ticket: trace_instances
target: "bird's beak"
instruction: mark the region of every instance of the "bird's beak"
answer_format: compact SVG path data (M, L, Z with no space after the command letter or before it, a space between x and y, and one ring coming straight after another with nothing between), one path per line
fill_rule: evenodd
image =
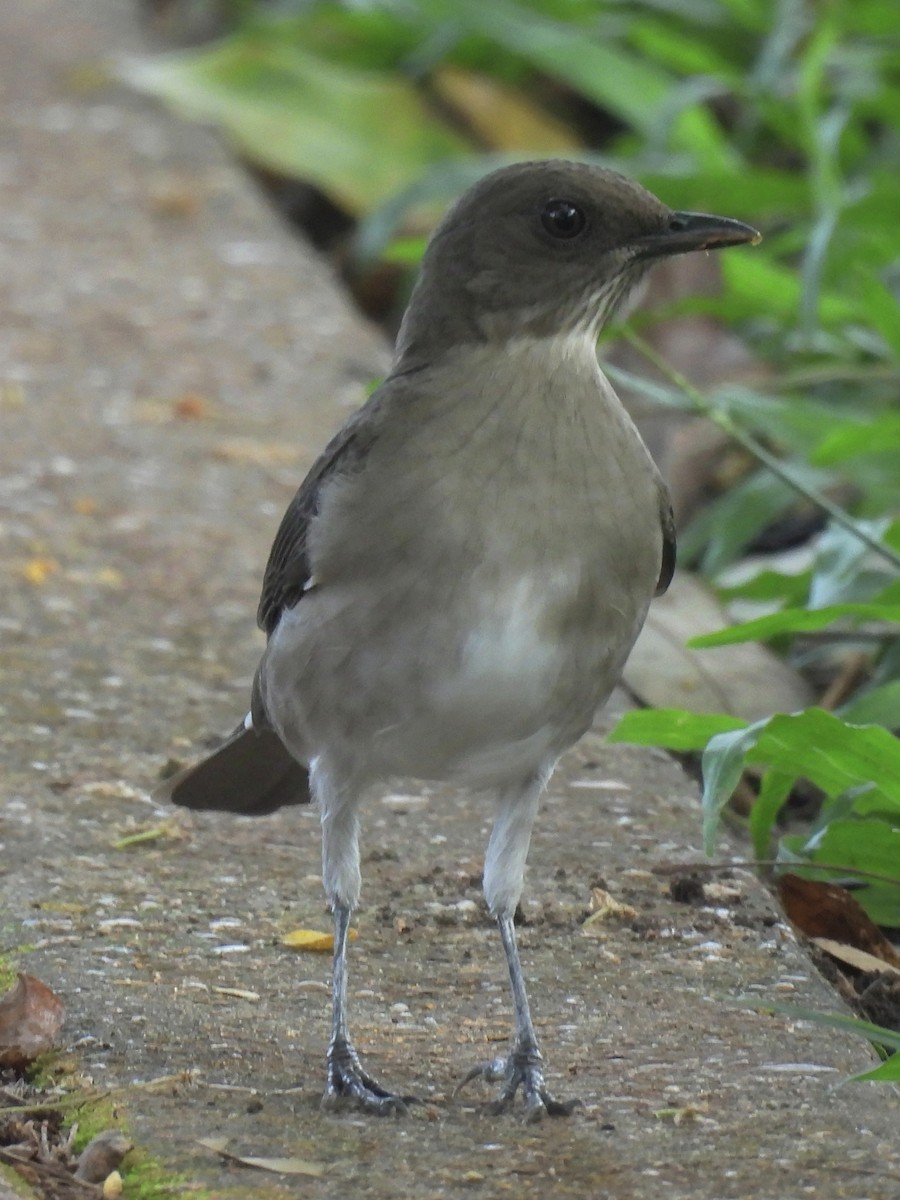
M663 229L636 240L634 244L640 258L656 258L699 250L717 249L746 243L757 244L762 240L762 236L756 229L738 220L701 213L683 212L673 212Z

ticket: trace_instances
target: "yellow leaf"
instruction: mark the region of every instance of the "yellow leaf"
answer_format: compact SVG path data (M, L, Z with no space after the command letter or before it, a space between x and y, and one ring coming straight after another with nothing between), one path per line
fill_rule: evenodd
M320 952L329 952L333 950L334 943L332 934L308 929L297 929L286 934L282 939L282 944L289 948L298 950ZM347 940L352 941L356 940L357 930L350 929Z
M42 586L50 576L59 570L59 564L51 558L41 556L30 559L21 569L21 574L28 582L36 586Z
M433 75L432 83L441 99L459 113L472 130L492 148L500 150L518 151L562 152L579 150L580 143L563 122L557 120L532 102L519 90L483 75L454 66L444 66Z

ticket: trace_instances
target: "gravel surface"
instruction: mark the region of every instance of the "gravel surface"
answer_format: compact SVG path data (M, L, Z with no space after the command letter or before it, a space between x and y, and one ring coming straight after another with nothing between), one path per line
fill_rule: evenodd
M278 518L313 455L386 364L385 345L354 313L326 263L288 233L212 136L103 81L98 62L148 47L123 0L35 0L0 6L0 554L7 587L2 613L2 942L61 995L68 1009L65 1040L85 1076L116 1091L136 1139L184 1177L216 1196L502 1197L835 1198L886 1200L900 1196L896 1094L838 1082L870 1061L864 1043L734 1005L738 996L773 997L833 1010L837 1004L752 876L737 869L711 889L681 886L677 902L657 865L699 858L696 786L663 754L605 745L598 730L567 758L549 793L533 844L520 944L553 1089L586 1105L572 1119L526 1128L518 1116L488 1117L486 1086L451 1095L468 1066L501 1050L510 1021L502 954L477 890L488 816L481 800L437 787L373 797L366 812L364 901L349 965L355 1038L375 1075L423 1100L404 1121L325 1115L318 1109L329 1009L327 956L287 951L280 938L293 927L328 928L320 887L316 815L295 809L258 821L160 811L147 796L167 758L184 760L239 717L261 643L253 619L261 571ZM198 1139L226 1137L232 1154L304 1158L323 1167L321 1178L275 1174L228 1164ZM627 910L585 925L595 887L605 887ZM118 839L151 828L158 836L122 849Z

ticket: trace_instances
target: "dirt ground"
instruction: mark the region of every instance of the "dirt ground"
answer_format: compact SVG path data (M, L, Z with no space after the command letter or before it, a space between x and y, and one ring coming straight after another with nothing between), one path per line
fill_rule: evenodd
M886 1200L900 1196L897 1095L887 1089L839 1083L871 1061L864 1043L735 1004L743 996L835 1009L838 1005L752 876L737 869L698 905L675 903L657 865L699 859L696 787L665 754L605 745L599 730L570 755L550 789L532 847L521 948L553 1089L586 1105L572 1119L526 1128L517 1115L488 1117L489 1089L476 1083L454 1100L453 1089L471 1064L502 1049L510 1018L502 953L477 891L488 818L481 800L440 788L372 797L366 813L364 891L350 963L351 1013L358 1045L374 1074L425 1101L401 1122L319 1112L329 1008L327 957L284 950L280 936L294 927L326 928L315 814L297 809L258 821L159 810L147 795L167 758L184 759L240 717L261 642L252 622L262 567L278 517L316 450L386 364L386 347L353 312L326 264L285 230L212 137L104 81L96 65L110 56L147 49L129 2L32 0L0 8L0 533L6 599L0 617L3 682L0 943L61 994L68 1011L64 1043L85 1075L124 1105L134 1137L181 1177L171 1194L202 1187L215 1197L533 1197L802 1198ZM322 1165L321 1178L264 1173L225 1163L198 1139L226 1137L233 1154L300 1157ZM600 884L635 912L584 929L591 889ZM123 850L120 837L162 825L163 835Z

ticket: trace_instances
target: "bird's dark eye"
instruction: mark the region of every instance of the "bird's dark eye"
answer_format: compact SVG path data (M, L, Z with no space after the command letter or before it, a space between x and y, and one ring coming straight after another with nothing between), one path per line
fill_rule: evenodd
M541 221L544 228L553 238L568 240L576 237L585 229L586 219L583 210L569 200L555 199L547 203L541 214Z

